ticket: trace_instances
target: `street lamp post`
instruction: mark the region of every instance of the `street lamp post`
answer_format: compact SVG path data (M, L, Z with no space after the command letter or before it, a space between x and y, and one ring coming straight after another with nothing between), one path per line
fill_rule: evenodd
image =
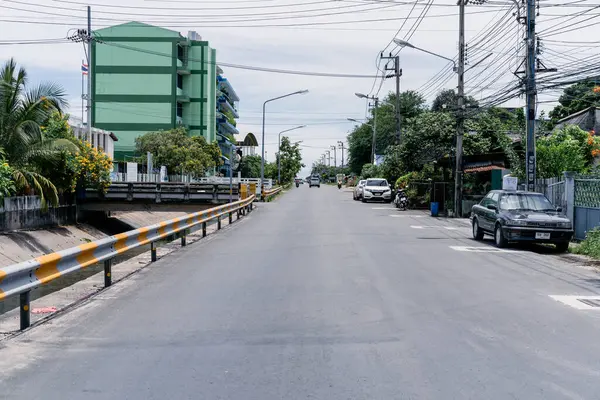
M336 156L337 158L337 154L336 149L338 148L334 145L330 146L330 147L332 151L333 149L334 157L334 167L337 167L337 161Z
M374 101L373 121L372 132L372 140L371 159L371 163L375 165L375 154L376 134L377 110L379 102L379 98L375 96L369 96L359 93L355 93L356 97L363 98Z
M460 10L459 27L459 48L458 67L454 60L446 57L415 46L408 42L398 39L393 40L399 46L411 48L424 52L449 61L453 63L453 71L458 74L458 91L457 95L458 99L456 144L455 155L455 175L454 202L455 216L460 217L462 213L462 167L463 145L464 123L464 5L465 1L459 1Z
M306 127L306 125L300 125L302 126L298 126L279 132L278 137L278 182L280 185L281 181L281 174L280 176L281 170L281 157L280 153L281 135L283 133L302 128Z
M265 148L265 126L266 108L266 104L273 101L277 100L294 95L300 94L304 94L308 93L308 90L301 90L266 100L263 104L262 113L262 142L261 149L262 147L261 154L261 195L264 187L264 170Z

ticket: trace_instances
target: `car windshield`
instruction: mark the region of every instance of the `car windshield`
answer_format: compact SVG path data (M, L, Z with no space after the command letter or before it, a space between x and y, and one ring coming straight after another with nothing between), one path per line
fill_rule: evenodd
M358 182L360 183L357 185L362 186L366 183L364 182L366 181L362 180Z
M543 194L519 193L511 193L509 194L504 194L500 200L500 209L505 210L532 211L555 211L555 209L548 199Z
M367 180L366 185L367 186L388 186L388 184L386 180L384 179L377 179L373 180Z

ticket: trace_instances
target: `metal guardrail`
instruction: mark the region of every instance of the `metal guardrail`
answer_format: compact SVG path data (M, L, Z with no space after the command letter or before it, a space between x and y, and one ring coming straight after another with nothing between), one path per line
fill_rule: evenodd
M263 194L262 199L264 201L269 201L276 195L281 192L283 188L280 186L278 186L274 188L269 190L263 190Z
M180 234L182 247L186 245L186 235L196 228L202 227L202 237L206 236L207 222L217 219L218 229L221 229L221 218L228 213L229 223L233 223L233 213L237 211L237 218L251 211L255 196L251 195L245 199L181 217L165 221L84 244L76 247L45 255L20 263L0 268L0 301L15 295L20 295L20 330L30 327L30 291L38 286L46 284L63 276L99 262L104 261L104 285L108 288L112 283L112 259L119 254L143 245L151 244L151 262L156 261L156 241L174 234Z

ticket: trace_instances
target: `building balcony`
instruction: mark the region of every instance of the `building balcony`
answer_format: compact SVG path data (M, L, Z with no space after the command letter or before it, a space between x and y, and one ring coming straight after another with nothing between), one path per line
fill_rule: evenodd
M177 73L180 75L189 75L192 73L188 64L183 62L179 59L177 59Z
M220 111L230 111L233 115L235 118L239 118L239 114L235 107L230 103L227 97L223 94L218 98L218 103L220 107Z
M222 129L223 133L228 133L234 135L239 133L238 129L227 120L227 119L222 113L218 112L217 115L216 121L218 125L218 128Z
M178 102L189 102L190 100L189 96L186 94L185 94L183 90L179 88L177 88L176 91L176 97Z
M217 80L219 84L219 89L227 93L224 94L228 95L229 99L235 102L240 100L232 86L228 80L219 75L218 77L217 75Z

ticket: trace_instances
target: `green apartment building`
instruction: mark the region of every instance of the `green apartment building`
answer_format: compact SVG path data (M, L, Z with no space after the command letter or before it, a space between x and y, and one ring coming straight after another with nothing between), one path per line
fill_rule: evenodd
M94 31L95 39L92 46L92 69L91 73L93 93L92 126L114 132L120 140L115 145L115 161L122 161L134 154L135 138L151 131L172 129L178 126L185 126L192 135L203 135L209 143L218 139L218 132L236 133L235 122L230 116L238 117L235 104L237 96L216 64L216 52L194 32L189 32L186 38L178 32L137 22L123 24ZM229 154L227 141L219 140L224 156ZM222 86L226 87L225 91L234 94L226 98L217 88ZM234 110L227 112L229 120L218 110L230 109Z

